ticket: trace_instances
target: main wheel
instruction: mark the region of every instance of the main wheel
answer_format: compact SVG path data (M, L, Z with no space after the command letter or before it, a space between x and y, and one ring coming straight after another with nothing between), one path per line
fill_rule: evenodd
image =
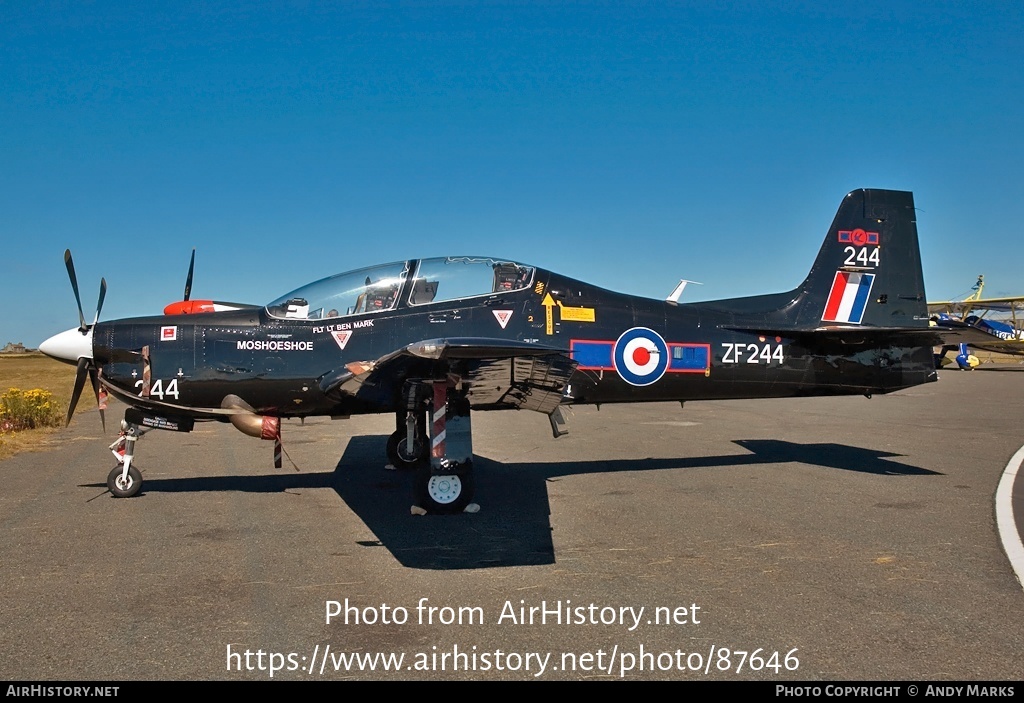
M135 496L141 489L143 481L141 474L135 466L130 466L127 477L122 480L123 467L119 464L108 474L107 481L107 486L112 495L119 498L125 498Z
M389 462L398 469L411 469L419 465L426 457L423 444L419 439L414 441L414 452L410 454L407 447L406 435L405 431L396 431L387 439L386 451Z
M429 465L418 469L414 486L414 496L417 505L425 509L430 513L441 514L450 514L462 512L471 501L474 493L474 483L471 465L465 465L458 473L432 474Z

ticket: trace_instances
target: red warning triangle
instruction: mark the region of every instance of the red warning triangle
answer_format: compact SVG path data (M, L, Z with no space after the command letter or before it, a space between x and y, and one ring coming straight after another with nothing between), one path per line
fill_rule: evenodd
M344 350L347 343L352 334L352 330L344 330L340 331L331 331L332 336L338 345L340 349Z
M493 313L499 324L504 331L513 313L513 310L492 310Z

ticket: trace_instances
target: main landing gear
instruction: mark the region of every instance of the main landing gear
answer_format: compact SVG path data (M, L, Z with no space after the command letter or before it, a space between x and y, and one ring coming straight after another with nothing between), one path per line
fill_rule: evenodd
M114 497L125 498L137 495L141 489L143 481L141 473L133 463L136 443L141 436L148 432L150 428L141 427L137 424L122 420L121 431L117 439L109 447L118 462L108 475L107 480L108 489Z
M427 461L429 457L426 441L426 414L421 410L409 410L405 413L396 413L396 430L387 440L386 451L390 469L413 469Z
M392 468L415 469L412 513L417 514L431 513L442 514L479 511L479 506L472 502L475 487L472 470L472 441L470 405L453 381L446 379L416 385L409 393L411 409L396 415L397 430L388 438L387 455ZM423 411L423 401L428 401L427 410ZM425 399L423 390L428 390L431 394Z

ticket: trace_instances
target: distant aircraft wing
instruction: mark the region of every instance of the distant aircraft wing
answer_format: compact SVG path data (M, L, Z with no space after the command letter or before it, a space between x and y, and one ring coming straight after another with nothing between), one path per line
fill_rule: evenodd
M350 362L342 368L324 375L318 384L324 392L339 398L347 396L373 403L392 398L401 391L407 379L431 379L443 371L456 373L460 382L469 385L468 397L473 409L514 408L532 410L549 414L559 406L566 385L576 366L566 349L511 340L484 338L444 338L419 341L396 350L376 360Z
M970 301L975 307L982 308L994 304L1009 304L1013 303L1017 304L1017 307L1024 307L1024 296L1011 296L1007 297L986 298Z
M1024 355L1024 341L1012 340L1003 340L990 337L987 341L975 343L970 343L970 346L977 349L990 352L1020 356Z
M962 301L936 301L927 303L927 309L929 314L948 313L955 311L959 311L963 306L969 304Z
M965 315L971 311L1024 311L1024 296L1011 296L1009 297L988 298L973 300L927 302L928 313L952 312Z

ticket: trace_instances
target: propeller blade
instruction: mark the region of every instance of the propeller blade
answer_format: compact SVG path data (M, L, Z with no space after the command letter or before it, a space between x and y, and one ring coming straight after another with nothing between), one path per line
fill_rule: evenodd
M89 375L96 399L97 405L101 420L101 425L105 434L105 416L104 405L100 401L100 388L98 378L98 373L96 367L90 364L88 369Z
M76 378L66 420L66 426L68 426L81 395L86 378L89 364L89 360L83 356L78 359Z
M66 249L64 257L66 266L78 306L80 318L80 330L84 333L87 329L81 303L77 279L70 249Z
M103 305L107 288L105 278L101 278L100 292L97 305L96 314L94 319L93 326L95 326L98 321L99 316Z
M193 279L195 256L196 251L194 247L191 256L190 264L186 281L183 300L187 302L190 298L190 296Z

